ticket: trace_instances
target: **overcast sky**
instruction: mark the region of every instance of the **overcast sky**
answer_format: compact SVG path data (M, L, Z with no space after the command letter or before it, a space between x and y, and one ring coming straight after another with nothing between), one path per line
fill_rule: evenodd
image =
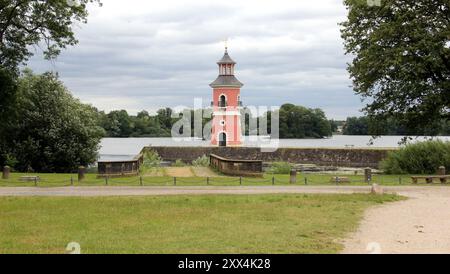
M246 85L242 90L242 99L245 105L260 106L276 106L287 102L325 110L329 118L341 119L351 115L360 115L359 111L363 106L358 96L354 95L346 68L349 57L345 56L338 24L345 19L346 11L341 0L180 0L103 0L103 7L90 6L89 24L76 26L77 36L80 42L77 46L69 48L54 62L45 61L35 56L28 65L38 73L49 70L58 71L61 78L76 97L103 110L127 109L132 114L144 109L153 112L160 107L184 105L193 108L193 97L203 98L206 106L210 103L212 91L208 85L217 77L218 71L216 63L223 55L224 39L228 38L230 56L237 62L236 77Z

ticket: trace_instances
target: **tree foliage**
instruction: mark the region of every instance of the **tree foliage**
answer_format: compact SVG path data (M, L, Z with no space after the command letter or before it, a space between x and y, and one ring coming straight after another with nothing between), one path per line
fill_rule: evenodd
M0 65L12 72L18 72L19 65L27 61L29 57L33 55L31 46L44 46L44 56L49 59L56 57L60 51L70 45L74 45L78 42L75 37L72 25L76 22L85 23L88 15L86 4L96 2L100 4L99 0L72 0L68 1L58 0L0 0Z
M129 115L126 110L112 111L107 114L103 112L99 112L100 118L100 126L104 128L108 137L118 137L122 138L129 137L171 137L171 129L176 120L170 117L167 117L166 108L163 112L158 110L158 115L151 116L147 111L142 111L135 115Z
M381 167L387 174L435 174L440 165L446 167L446 170L450 170L450 142L446 142L437 140L435 141L429 141L416 143L407 145L399 150L390 153L386 159L381 163Z
M343 131L343 135L370 135L374 136L385 135L389 136L393 135L398 136L405 136L409 134L416 135L416 136L420 135L420 132L412 132L408 130L398 121L394 118L390 117L384 120L377 120L372 117L368 116L364 116L360 117L350 117L346 120ZM450 123L442 120L440 125L436 126L440 129L436 133L439 135L448 135L450 131Z
M358 136L369 135L369 119L366 117L349 117L346 122L343 129L343 135L354 135Z
M3 119L6 115L11 109L12 104L14 101L17 88L17 84L15 80L14 75L5 69L0 66L0 122L3 123ZM1 132L1 126L0 129Z
M97 111L91 106L83 104L78 100L74 98L54 74L48 73L41 75L35 75L27 69L19 80L14 110L9 113L7 119L10 123L5 127L4 143L2 155L13 155L17 161L16 170L26 171L30 168L37 171L46 172L70 172L76 170L79 165L87 165L96 161L100 141L105 132L99 125Z
M450 113L450 2L446 0L417 0L413 1L395 0L382 0L380 5L368 5L366 0L345 0L344 2L348 9L348 20L342 23L342 36L345 42L346 52L354 57L348 69L352 79L355 92L368 101L365 112L375 120L385 120L391 116L404 127L406 134L414 133L421 135L436 135L439 131L442 120L449 121Z
M320 109L309 109L301 106L297 106L290 104L285 104L279 109L280 137L283 138L320 138L327 137L332 135L331 125L324 112Z
M172 109L168 108L158 110L157 115L151 116L145 110L135 115L129 115L125 110L117 111L113 111L107 114L100 112L101 120L100 124L106 131L108 137L171 137L171 130L173 126L180 118L174 118ZM280 138L321 138L331 136L332 134L330 121L327 120L323 111L319 109L308 109L303 107L286 104L280 110ZM245 127L244 135L255 135L259 134L258 129L250 131L250 124L257 125L262 121L261 117L253 117L248 113L244 113L243 116L245 121L241 124ZM191 123L191 133L192 137L202 137L207 138L210 136L200 136L203 134L194 132L194 110L187 110L183 112L191 115L190 119ZM211 114L211 111L207 109L197 110L198 117L202 117L202 129L213 119L202 116L204 112ZM271 112L264 114L268 116L268 133L271 133Z

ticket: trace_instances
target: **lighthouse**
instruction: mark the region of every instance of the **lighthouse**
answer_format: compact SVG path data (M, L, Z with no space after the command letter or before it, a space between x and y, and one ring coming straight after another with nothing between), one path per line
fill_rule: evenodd
M228 53L228 49L226 46L223 58L217 63L219 67L219 75L217 79L209 85L213 88L213 100L212 104L213 110L212 133L211 138L211 145L214 146L226 147L241 146L242 142L241 118L240 109L242 105L240 94L240 90L244 85L234 76L236 63L232 60Z

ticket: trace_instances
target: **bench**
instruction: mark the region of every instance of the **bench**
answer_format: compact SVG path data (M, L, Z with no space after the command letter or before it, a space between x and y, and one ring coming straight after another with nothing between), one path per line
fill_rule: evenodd
M19 181L24 182L35 182L40 181L40 177L38 176L24 176L20 177Z
M439 179L442 184L446 184L447 183L447 179L450 179L450 175L432 175L428 176L413 176L411 177L413 182L413 184L418 184L421 179L426 180L424 181L428 184L431 184L435 181L433 180Z

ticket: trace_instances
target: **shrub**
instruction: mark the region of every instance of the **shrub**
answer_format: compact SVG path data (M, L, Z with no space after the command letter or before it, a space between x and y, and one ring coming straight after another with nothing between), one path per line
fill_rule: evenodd
M208 167L210 164L210 158L205 155L202 155L204 156L198 158L192 162L193 165L197 167Z
M397 151L391 152L385 160L381 162L380 166L387 174L435 174L437 170L440 166L445 166L448 171L450 168L450 141L445 142L438 140L433 140L431 141L421 142L407 145Z
M14 158L14 156L10 154L6 154L5 157L5 165L11 167L9 168L14 169L18 162L16 158L15 156Z
M144 153L143 158L143 163L141 166L140 171L143 172L156 168L158 168L160 165L162 160L158 153L156 151L152 150L148 150Z
M289 174L293 167L293 165L289 163L285 162L274 162L269 170L269 173L276 174Z
M186 165L181 159L177 159L172 165L174 167L185 167Z

